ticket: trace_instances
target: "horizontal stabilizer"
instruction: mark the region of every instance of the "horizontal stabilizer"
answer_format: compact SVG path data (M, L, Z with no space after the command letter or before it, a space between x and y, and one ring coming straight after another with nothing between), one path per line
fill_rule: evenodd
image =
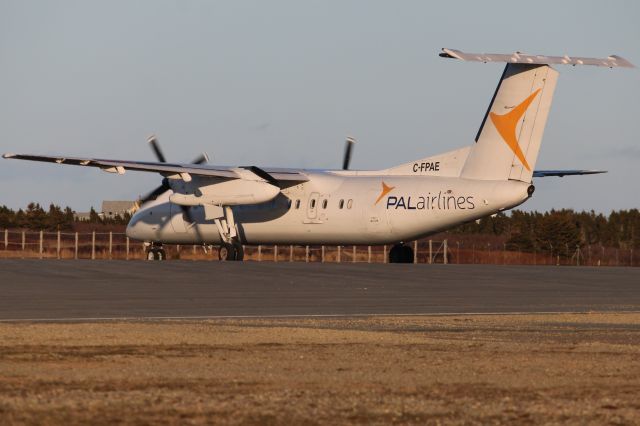
M607 173L607 171L597 170L535 170L533 173L533 177L549 177L553 176L560 177L568 176L583 175L598 174Z
M488 62L516 63L529 64L539 64L548 65L552 64L577 65L587 65L612 68L617 67L632 68L636 67L631 63L622 57L615 55L611 55L605 58L571 57L566 55L560 56L531 55L518 52L507 54L468 53L453 49L443 48L439 56L446 58L451 58L465 61Z

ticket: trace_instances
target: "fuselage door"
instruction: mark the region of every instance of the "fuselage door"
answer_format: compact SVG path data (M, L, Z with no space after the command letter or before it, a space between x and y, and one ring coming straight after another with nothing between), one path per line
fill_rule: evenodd
M363 218L366 232L378 234L381 233L388 233L389 231L388 213L386 207L386 199L381 200L378 204L373 203L379 195L380 191L376 189L367 191L364 204L362 207Z
M310 194L307 204L307 218L310 219L316 219L318 214L319 193L315 192L314 192Z

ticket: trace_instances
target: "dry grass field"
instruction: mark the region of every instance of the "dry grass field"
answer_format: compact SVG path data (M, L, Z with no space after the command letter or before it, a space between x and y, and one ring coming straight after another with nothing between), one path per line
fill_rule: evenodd
M436 424L640 424L640 313L391 317L128 322L68 323L0 323L0 423L5 424Z

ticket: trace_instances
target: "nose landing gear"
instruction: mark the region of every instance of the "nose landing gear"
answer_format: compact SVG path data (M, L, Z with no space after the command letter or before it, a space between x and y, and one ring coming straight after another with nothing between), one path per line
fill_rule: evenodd
M159 261L166 260L166 253L161 243L151 243L146 251L146 259L152 261Z

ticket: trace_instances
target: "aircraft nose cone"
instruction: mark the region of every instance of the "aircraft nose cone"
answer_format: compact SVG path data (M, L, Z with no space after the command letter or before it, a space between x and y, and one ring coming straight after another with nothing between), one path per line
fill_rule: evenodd
M128 238L138 240L144 240L142 233L141 225L140 220L140 216L139 212L134 214L127 225L125 233Z

